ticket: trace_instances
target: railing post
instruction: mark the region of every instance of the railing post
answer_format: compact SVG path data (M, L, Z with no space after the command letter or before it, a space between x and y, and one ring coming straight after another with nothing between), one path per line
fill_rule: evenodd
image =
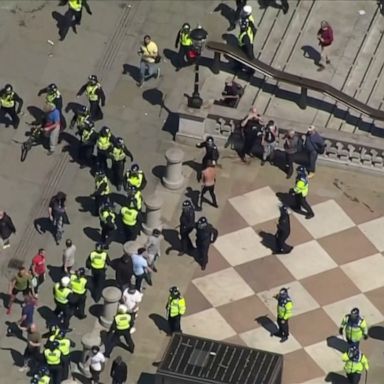
M301 109L306 109L307 105L307 88L303 87L301 87L301 91L300 98L298 104Z
M214 52L214 55L213 64L211 68L212 73L217 74L221 73L220 72L220 58L221 54L218 52Z

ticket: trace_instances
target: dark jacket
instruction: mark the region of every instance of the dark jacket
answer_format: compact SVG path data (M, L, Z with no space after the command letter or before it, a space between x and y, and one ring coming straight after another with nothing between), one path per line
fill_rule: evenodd
M112 379L118 382L125 382L127 379L127 366L125 362L118 363L115 361L113 361L111 369L110 375Z
M185 232L193 230L195 226L195 211L192 206L191 207L187 207L183 208L179 221L180 225L180 232Z
M217 162L219 158L219 152L217 147L216 144L209 145L206 141L196 144L197 149L198 148L205 148L206 152L203 162L206 161L210 160L214 162Z
M95 92L98 97L98 100L100 100L103 107L105 105L106 97L104 92L102 88L102 87L99 88L95 91L97 92ZM81 87L77 94L77 96L81 96L86 90L88 85L88 82Z
M6 239L8 239L11 235L12 233L16 233L16 229L13 223L11 218L4 212L4 215L2 219L0 219L0 237L5 240Z
M277 226L277 230L283 234L289 235L290 233L290 217L288 213L286 212L282 212L279 218Z
M133 272L132 260L130 256L128 255L123 255L123 256L117 259L112 259L111 264L112 268L114 269L116 274L115 275L116 282L120 288L123 288L123 286L127 286L130 282Z
M17 93L13 91L13 99L15 103L15 108L17 113L20 113L23 105L23 100ZM6 92L5 89L2 89L0 92L0 98L2 98ZM17 109L16 107L17 105Z
M314 152L318 153L324 146L325 145L324 140L320 135L318 132L314 131L312 134L308 133L306 135L305 145L305 149L309 152Z
M214 243L216 240L218 236L218 232L216 228L214 228L211 224L207 223L208 224L202 225L197 224L196 227L196 245L207 244Z

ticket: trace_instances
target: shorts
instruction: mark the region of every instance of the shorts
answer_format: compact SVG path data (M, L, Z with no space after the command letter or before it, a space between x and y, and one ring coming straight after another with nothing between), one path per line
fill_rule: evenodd
M18 293L23 292L21 293L25 296L29 295L31 291L30 292L30 288L26 288L25 290L19 290L15 288L13 288L12 293L13 296L16 296Z

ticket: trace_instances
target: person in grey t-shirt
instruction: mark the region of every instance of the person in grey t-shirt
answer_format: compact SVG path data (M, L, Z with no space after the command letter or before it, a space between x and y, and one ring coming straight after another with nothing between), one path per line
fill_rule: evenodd
M65 245L66 243L66 247L63 252L63 270L66 274L70 273L70 272L73 267L75 263L75 259L76 247L72 242L70 239L67 239Z
M160 230L156 229L154 229L152 233L153 234L148 237L145 247L146 247L146 252L145 256L147 260L148 264L152 269L154 272L158 272L156 268L155 263L158 257L160 257L160 246L162 237L161 234Z

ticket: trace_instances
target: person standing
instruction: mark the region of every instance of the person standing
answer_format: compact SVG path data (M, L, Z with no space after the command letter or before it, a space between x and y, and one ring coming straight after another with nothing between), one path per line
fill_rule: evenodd
M169 289L170 296L169 294L168 300L166 305L166 309L168 316L168 323L171 335L176 332L181 332L181 316L185 315L186 309L186 305L185 300L182 296L179 290L175 285Z
M190 200L185 200L182 205L182 212L179 219L179 230L181 247L180 251L178 255L181 256L190 251L194 249L192 242L189 235L194 230L195 226L195 211Z
M18 325L21 330L28 330L33 323L34 318L34 313L36 305L36 300L32 297L28 295L27 294L24 298L24 302L22 306L22 310L21 317L18 321Z
M193 42L190 36L191 27L189 23L184 23L182 27L178 32L175 42L175 46L176 50L179 46L178 59L178 65L175 71L179 71L183 67L190 64L191 60L189 56L190 49L193 49Z
M99 170L95 172L95 190L93 194L93 195L95 199L95 216L101 215L100 214L100 209L104 206L108 204L109 200L109 196L111 191L108 179L104 171Z
M273 335L281 338L280 341L282 343L288 340L289 334L289 326L288 321L292 316L293 307L293 303L291 299L288 294L288 288L281 288L278 294L273 297L277 300L277 317L278 331Z
M104 172L107 172L108 168L107 160L109 156L109 152L112 148L112 144L115 140L109 127L103 126L98 134L98 138L96 143L97 151L97 170Z
M122 359L121 356L117 356L115 360L112 363L110 374L112 380L112 384L125 384L127 379L128 374L127 365Z
M309 164L307 169L308 173L308 178L312 178L315 174L316 163L318 154L323 154L325 149L325 144L324 140L316 130L312 124L308 129L307 134L306 132L305 148L308 154L309 160Z
M140 168L138 164L132 164L130 170L127 171L125 175L124 184L124 188L126 192L130 186L134 186L137 190L142 191L145 187L147 183L144 172Z
M94 122L86 120L81 124L81 128L79 128L77 133L80 137L80 142L78 152L78 156L80 164L80 168L84 168L87 165L91 167L93 166L93 161L92 163L93 158L94 148L96 143L98 139L98 135L94 128Z
M84 127L85 122L90 122L92 121L90 115L89 109L85 106L84 105L80 105L74 112L74 114L70 123L70 127L68 128L73 129L76 124L77 131L81 131Z
M247 19L243 19L240 23L240 32L238 36L238 43L240 48L244 53L249 60L254 60L255 56L254 55L254 49L253 44L254 38L254 34L249 22Z
M74 267L75 261L76 250L76 246L73 244L71 239L67 239L65 243L66 247L63 251L63 258L62 256L63 264L63 271L66 275L70 274L73 267Z
M91 10L86 0L61 0L60 5L64 5L68 4L68 9L64 16L64 24L59 32L60 37L60 41L64 40L70 28L72 28L73 32L77 35L77 30L76 25L80 26L82 17L82 12L83 6L89 15L93 15L92 14Z
M10 316L12 305L18 293L22 293L24 297L30 295L34 296L34 290L32 284L32 277L24 266L20 266L18 269L18 273L12 278L10 282L8 291L9 295L9 300L7 309L6 314Z
M62 96L56 84L52 83L47 86L48 87L42 88L38 93L38 97L45 93L45 103L53 103L55 106L59 111L60 112L61 124L60 129L64 130L66 126L66 121L62 112L63 106L63 101Z
M72 291L70 288L70 277L64 275L61 280L54 285L53 291L54 299L56 306L54 313L58 318L62 325L62 329L67 330L69 329L69 324L72 313L71 308L71 304L74 300Z
M145 278L148 271L152 272L151 268L148 266L148 262L147 261L144 257L145 248L139 248L136 253L135 253L131 256L132 260L133 271L135 278L135 287L137 291L141 292L142 284L143 279ZM152 282L150 280L148 281L149 285L152 285Z
M247 21L248 22L253 34L253 37L256 33L256 30L254 18L252 14L252 6L248 5L244 5L240 13L240 19L239 23L241 24L242 22Z
M87 279L85 276L85 268L80 268L73 273L72 273L70 277L71 283L71 287L73 294L73 299L74 297L73 303L74 315L80 319L83 319L87 317L85 314L85 309L87 293Z
M64 223L69 224L69 220L66 211L65 207L66 197L67 197L65 193L60 191L55 195L51 198L48 209L49 218L53 226L53 230L55 239L57 245L59 245L64 231L63 229Z
M217 200L216 197L215 193L216 171L215 165L210 161L207 162L207 166L202 172L202 189L200 195L199 209L202 210L202 205L205 193L209 192L210 195L212 200L212 206L216 208L218 208Z
M59 347L59 342L55 340L49 342L47 349L46 347L43 354L45 362L48 367L52 380L52 384L61 384L62 380L62 353Z
M92 273L92 291L95 303L99 302L105 284L106 274L106 269L107 265L110 265L110 260L107 251L103 248L102 244L98 243L95 249L90 254L86 262L87 268L90 268Z
M217 229L212 226L207 220L206 217L200 217L196 224L196 237L197 259L198 262L201 266L201 270L205 270L208 263L208 256L210 244L214 243L218 237L218 233Z
M101 349L97 346L93 346L91 349L91 354L88 361L90 371L92 379L91 380L91 384L99 384L100 380L100 375L104 369L106 360L104 354L99 350Z
M293 163L294 155L302 150L303 144L301 137L293 130L291 130L286 133L284 140L285 160L286 178L288 179L292 176L293 172Z
M321 21L320 29L318 31L317 36L321 50L321 59L319 65L318 71L321 71L325 69L325 64L330 64L329 54L330 48L331 45L334 39L333 32L332 28L331 27L328 22L323 20L324 21Z
M38 332L36 324L32 323L28 326L27 335L27 345L24 352L23 357L23 366L18 370L21 372L27 371L29 367L32 368L38 366L41 360L40 356L41 340L41 336L40 332Z
M343 353L342 357L342 361L345 363L344 368L348 380L350 384L359 384L361 378L361 374L365 371L368 372L369 368L368 358L362 353L359 350L356 346L350 346L348 351Z
M139 310L139 305L142 301L143 295L143 293L139 292L135 287L131 286L130 286L124 290L122 296L122 300L124 304L128 308L128 312L132 317L132 326L134 323L134 321L136 317Z
M236 9L234 13L234 15L231 21L231 23L227 30L228 31L233 31L236 27L236 25L240 19L240 15L242 10L247 4L247 0L236 0Z
M278 129L275 124L273 120L270 120L267 124L263 129L262 142L263 151L261 165L264 165L268 158L272 166L273 162L275 153L274 153L277 142L278 136Z
M16 229L11 218L5 211L1 210L0 211L0 239L2 244L2 248L5 249L10 247L10 240L9 240L11 235L16 233Z
M212 136L208 136L205 141L197 144L196 145L197 148L205 148L205 154L202 160L202 170L204 170L207 166L208 160L209 162L210 160L213 165L217 165L217 164L219 157L219 152L217 147Z
M101 85L98 81L97 75L90 75L88 78L88 82L83 85L77 93L77 97L80 97L85 91L89 101L89 105L90 117L93 122L103 119L103 113L100 107L100 102L103 107L105 106L106 99L104 91Z
M306 219L310 219L315 216L313 211L306 199L309 189L309 184L306 171L302 165L297 168L297 174L296 178L295 185L292 192L293 192L295 199L295 203L292 209L299 213L303 214L302 207L305 211L304 213Z
M18 116L20 113L23 105L23 101L17 93L13 89L12 85L6 84L4 88L0 92L0 112L2 117L4 118L8 115L11 119L11 123L14 129L18 128L20 121ZM8 121L5 126L8 127ZM16 103L17 105L17 111L16 108Z
M120 212L122 220L125 237L125 241L136 241L140 228L140 214L138 209L133 198L127 199L127 204L121 208Z
M161 248L160 247L162 238L161 231L155 228L150 236L148 236L146 244L145 244L147 260L150 267L154 272L157 272L157 269L155 265L157 260L160 256L161 252Z
M40 249L39 249L37 254L33 257L32 262L31 268L32 278L34 278L36 282L34 286L35 295L37 298L38 291L41 284L45 281L46 269L46 251L42 248Z
M342 320L339 330L339 334L343 337L345 331L346 340L349 346L355 346L359 348L360 341L364 338L364 340L368 339L368 327L365 319L362 316L361 318L359 309L356 307L352 309L350 313L345 315Z
M59 138L61 126L61 122L60 111L56 107L54 103L47 103L44 108L44 110L46 113L46 117L45 122L43 126L43 130L46 136L49 137L49 148L48 155L52 155L55 151L57 145L59 141Z
M158 51L158 47L154 41L152 41L150 35L145 35L143 43L140 47L138 54L141 56L140 63L140 78L137 84L138 88L142 86L146 80L154 76L157 79L160 75L160 70L158 65L160 61L160 57Z
M116 228L116 215L113 210L111 204L103 204L99 211L99 215L101 230L101 241L104 248L108 249L113 237L114 232Z
M290 217L288 212L288 208L283 205L280 207L280 216L277 225L277 231L275 235L276 245L276 254L287 254L292 251L293 247L285 243L290 234L291 229L290 228Z
M70 340L70 339L66 337L66 332L62 330L58 333L58 334L54 340L58 342L59 343L59 347L58 347L62 354L61 358L62 370L62 380L67 380L69 375L71 347L75 347L75 343Z
M133 274L133 269L131 255L125 254L119 258L111 260L111 265L115 272L115 280L118 287L122 290L126 287L130 285Z

